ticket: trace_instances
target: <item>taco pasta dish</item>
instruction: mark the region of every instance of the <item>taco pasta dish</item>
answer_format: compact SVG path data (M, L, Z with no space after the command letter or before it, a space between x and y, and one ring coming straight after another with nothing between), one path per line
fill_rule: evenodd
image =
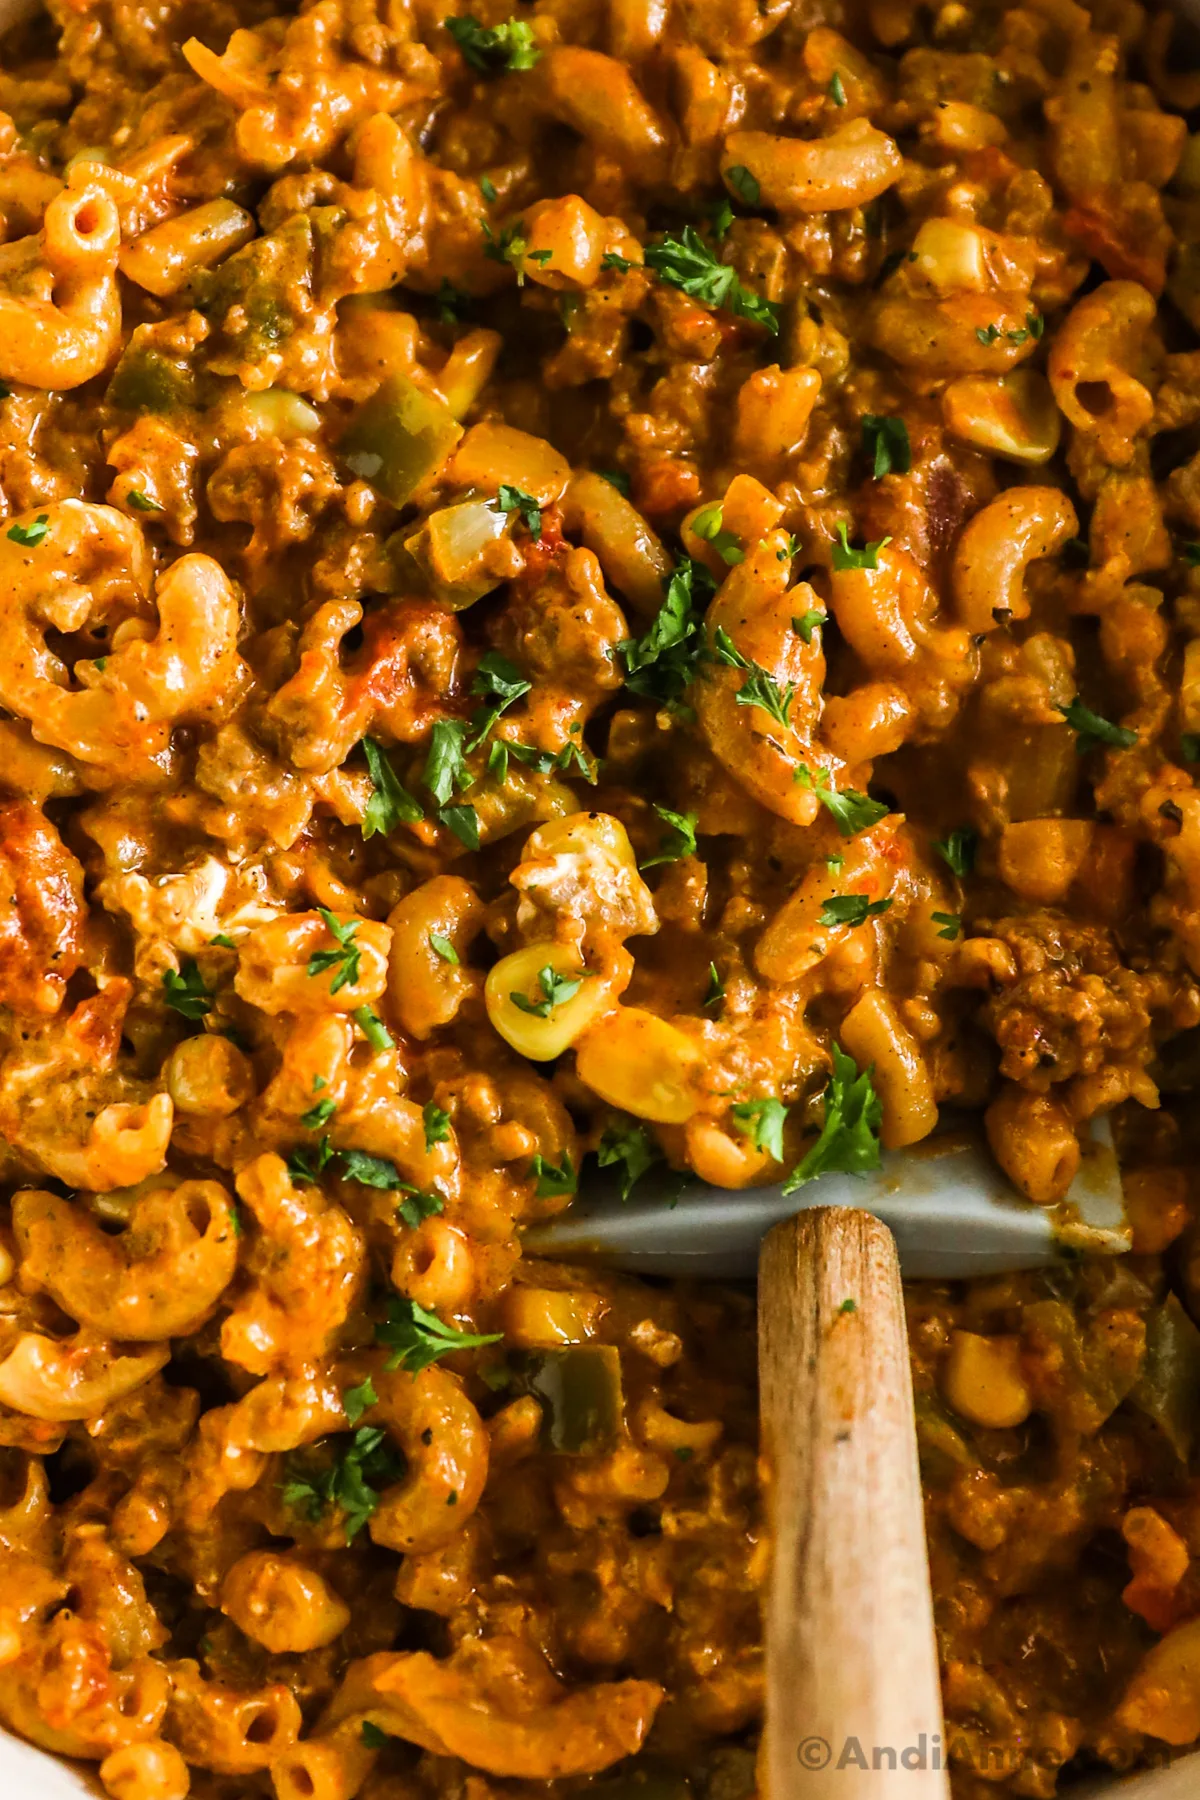
M1200 1738L1200 1274L1194 1086L1200 1081L1200 145L1200 44L1136 0L462 0L53 0L0 43L0 1724L48 1752L85 1761L120 1800L745 1800L755 1791L767 1537L758 1464L753 1293L634 1279L521 1255L521 1229L570 1207L582 1172L626 1196L649 1177L735 1189L866 1170L965 1110L1030 1206L1063 1199L1089 1122L1110 1119L1123 1166L1133 1252L1042 1273L909 1288L911 1342L950 1759L956 1800L1065 1794L1071 1775L1158 1761Z

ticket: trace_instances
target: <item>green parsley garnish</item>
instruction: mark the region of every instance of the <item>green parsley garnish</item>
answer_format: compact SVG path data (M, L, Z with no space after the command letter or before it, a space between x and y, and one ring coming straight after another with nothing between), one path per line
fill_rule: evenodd
M364 1718L361 1723L360 1733L362 1742L365 1747L376 1751L384 1748L390 1740L388 1734L372 1721Z
M723 241L732 226L734 215L728 199L723 197L710 203L704 209L711 235L718 242Z
M442 278L436 297L439 322L447 326L453 326L461 322L463 313L470 304L470 296L456 289L447 278Z
M354 1010L352 1016L374 1050L383 1051L394 1048L394 1041L381 1020L371 1007L364 1005Z
M720 309L759 325L772 335L779 335L779 318L775 306L741 283L733 266L721 263L691 225L684 225L678 238L667 237L645 248L645 262L664 283L674 287L714 309Z
M357 1149L350 1149L337 1152L344 1177L365 1186L386 1190L400 1189L405 1186L393 1162Z
M1070 728L1077 733L1076 750L1081 756L1099 745L1120 749L1128 749L1138 742L1138 734L1135 730L1113 724L1087 707L1077 697L1067 706L1057 708Z
M872 462L873 478L877 480L890 473L906 474L912 467L911 445L905 420L895 416L866 414L862 420L862 433L863 449Z
M342 1404L348 1422L352 1427L357 1426L366 1411L378 1403L378 1395L369 1377L360 1384L343 1391Z
M934 840L932 847L959 879L965 879L973 870L978 844L978 834L972 827L964 826L952 829L945 840Z
M319 1130L330 1122L337 1110L336 1103L331 1099L327 1098L319 1101L300 1117L300 1123L306 1130Z
M469 851L477 851L480 846L478 816L472 805L447 805L439 808L437 815L438 821L449 829Z
M570 1000L581 988L585 976L572 978L559 975L551 965L547 964L539 970L537 978L542 998L536 1002L517 990L509 994L509 998L520 1011L539 1018L548 1019L558 1006Z
M824 1123L820 1135L784 1185L783 1193L789 1194L814 1177L825 1172L866 1173L880 1166L881 1161L878 1134L882 1119L882 1108L872 1082L872 1068L860 1073L855 1063L835 1042L831 1044L832 1073L824 1095Z
M890 897L871 902L868 894L853 893L832 896L822 905L818 923L825 927L848 926L853 929L862 926L868 918L880 915L890 909L893 903Z
M789 682L782 688L763 666L744 656L736 647L723 627L718 626L713 639L712 655L718 662L747 672L747 679L735 696L737 703L760 708L785 728L790 725L790 708L796 692L795 683Z
M438 1192L402 1187L406 1197L397 1206L397 1214L406 1225L415 1230L426 1218L443 1214L445 1202Z
M513 485L501 483L494 505L495 509L505 515L517 513L532 538L539 541L542 531L542 511L540 503L533 497Z
M197 1021L205 1017L212 1009L213 997L206 985L194 958L183 958L179 971L167 970L162 975L163 997L168 1006L190 1021Z
M792 618L792 628L807 646L811 644L813 631L826 623L827 615L823 610L810 609L803 614Z
M293 1181L302 1185L318 1185L320 1175L335 1154L327 1135L320 1138L312 1150L302 1149L293 1150L286 1159L286 1167Z
M857 1312L857 1302L852 1298L846 1298L840 1304L837 1310L839 1315L848 1315Z
M439 1143L448 1141L450 1136L450 1114L429 1100L423 1107L423 1120L425 1144L427 1150Z
M601 260L601 270L612 270L624 273L640 266L637 262L633 261L614 251L606 251Z
M284 1464L284 1481L280 1484L284 1504L310 1522L316 1524L327 1510L335 1506L343 1512L346 1543L352 1542L378 1508L381 1495L377 1487L399 1480L407 1467L404 1457L390 1442L382 1428L360 1427L346 1444L335 1447L333 1463L322 1469L305 1457L289 1457Z
M837 540L831 547L831 557L832 567L835 572L843 572L851 570L876 570L878 566L878 552L892 541L890 535L874 542L869 542L861 549L851 546L848 541L848 529L845 521L840 521L836 527Z
M209 940L210 945L214 947L219 947L233 950L237 948L235 940L227 934L223 933L218 933Z
M652 699L677 712L683 711L683 698L704 652L699 605L706 603L716 589L712 576L703 564L686 557L677 564L668 581L663 602L651 626L641 638L624 640L617 646L627 671L626 684L633 692Z
M708 988L702 1004L706 1008L724 1001L726 996L725 989L715 962L710 962L708 973Z
M736 196L748 207L755 208L760 204L761 194L760 183L745 165L733 165L723 171L724 180Z
M656 804L654 810L667 826L667 832L661 837L657 851L639 866L644 869L666 863L673 862L694 854L696 849L695 827L698 821L698 815L694 813L678 813Z
M804 788L814 789L819 800L831 814L840 834L847 839L874 825L890 811L886 804L874 800L854 789L835 790L831 787L828 771L821 769L815 783L810 770L804 764L797 769L795 778Z
M540 56L530 23L513 18L495 27L487 27L471 14L458 17L447 17L443 22L470 67L484 73L525 72L534 67Z
M471 786L473 780L464 762L464 745L467 729L466 723L460 719L440 718L433 723L427 756L421 780L440 807L449 802L454 792Z
M612 470L597 470L598 474L624 497L629 498L631 491L631 484L629 476L622 471Z
M846 96L840 72L835 70L828 85L828 95L833 104L840 108L846 105Z
M783 1132L789 1108L776 1097L765 1097L734 1104L731 1110L733 1120L739 1131L750 1138L755 1148L766 1151L775 1161L782 1162L784 1155Z
M661 1160L661 1154L656 1143L644 1125L632 1122L627 1126L610 1126L603 1133L597 1151L598 1164L602 1168L616 1168L620 1170L616 1181L622 1201L628 1200L635 1184L656 1163Z
M999 326L993 322L985 327L977 327L975 333L978 340L985 346L989 346L995 343L1003 335Z
M497 191L490 177L485 175L480 178L479 184L481 193L485 201L489 204L495 203L497 196Z
M518 286L525 286L525 262L530 256L529 242L524 221L503 228L498 236L485 220L482 227L485 240L484 253L485 258L512 268L516 276ZM535 253L538 259L545 260L550 256L551 251Z
M135 511L143 513L162 513L165 509L161 504L141 490L130 488L126 493L125 497L128 503Z
M941 927L937 934L939 938L954 941L960 936L962 929L962 919L960 914L940 912L934 911L931 916L933 921Z
M398 780L382 748L372 738L364 737L362 745L374 791L364 812L361 828L364 841L376 834L388 834L400 825L418 823L423 817L422 807Z
M441 960L451 965L460 965L460 958L451 940L446 936L429 931L427 941L436 956Z
M457 1351L482 1347L501 1341L502 1333L477 1335L463 1332L442 1322L438 1317L410 1299L389 1299L387 1318L375 1327L376 1341L391 1349L385 1366L390 1370L401 1368L415 1375L443 1357Z
M719 503L714 503L700 509L691 520L691 530L703 541L708 542L727 565L733 566L744 561L744 554L734 534L723 529L723 506Z
M529 1174L536 1178L535 1198L541 1199L574 1194L577 1188L578 1178L569 1153L564 1150L561 1164L555 1165L538 1152L531 1160Z
M48 535L49 523L48 514L40 514L31 525L13 524L6 533L10 540L24 547L38 547Z
M344 986L356 984L360 975L361 952L353 943L359 925L342 925L331 911L319 906L318 911L330 935L334 938L337 948L315 952L308 961L307 973L312 979L329 969L335 970L329 991L336 995Z

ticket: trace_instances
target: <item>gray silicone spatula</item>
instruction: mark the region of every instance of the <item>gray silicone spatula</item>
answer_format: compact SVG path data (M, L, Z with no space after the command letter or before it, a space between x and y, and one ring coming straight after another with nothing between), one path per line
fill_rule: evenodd
M760 1243L772 1226L812 1206L848 1206L868 1211L886 1223L895 1237L905 1277L968 1277L1043 1266L1080 1253L1120 1254L1130 1246L1119 1172L1108 1126L1099 1120L1085 1141L1081 1168L1060 1207L1035 1206L1013 1189L978 1136L951 1130L884 1157L882 1168L864 1177L830 1174L815 1178L789 1196L778 1186L732 1191L694 1182L684 1185L647 1173L628 1202L621 1202L603 1169L562 1216L524 1232L523 1244L532 1254L568 1258L597 1258L616 1268L640 1274L717 1279L754 1277Z

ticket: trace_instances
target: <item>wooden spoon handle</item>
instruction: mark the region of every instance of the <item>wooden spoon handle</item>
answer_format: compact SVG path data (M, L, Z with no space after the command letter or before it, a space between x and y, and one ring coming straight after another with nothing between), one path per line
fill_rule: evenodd
M949 1790L942 1764L942 1716L916 1444L913 1399L898 1260L892 1235L877 1218L854 1208L815 1208L773 1228L764 1241L758 1268L762 1431L772 1543L772 1568L767 1607L766 1769L769 1800L946 1800Z

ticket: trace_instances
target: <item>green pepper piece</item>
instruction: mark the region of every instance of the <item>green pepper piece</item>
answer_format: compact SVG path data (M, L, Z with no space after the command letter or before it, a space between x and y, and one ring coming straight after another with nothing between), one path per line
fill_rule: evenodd
M464 432L444 403L427 394L401 374L389 377L351 420L338 445L339 457L352 473L364 479L397 507L405 504L419 484L444 463Z
M165 415L179 412L195 404L195 377L187 364L173 359L151 344L138 342L140 327L134 333L112 375L106 397L108 404L115 409L132 413Z
M1142 1319L1131 1320L1126 1309L1102 1315L1085 1325L1077 1319L1074 1309L1063 1301L1049 1299L1025 1305L1022 1315L1022 1332L1036 1345L1038 1338L1046 1339L1061 1352L1063 1373L1062 1409L1072 1427L1088 1437L1094 1434L1132 1391L1142 1373L1145 1356L1145 1328Z
M1200 1415L1200 1331L1174 1293L1147 1316L1146 1360L1141 1377L1130 1395L1130 1403L1156 1422L1183 1463L1189 1462Z
M960 1470L978 1467L978 1462L963 1435L951 1422L937 1397L933 1395L917 1395L915 1399L916 1426L920 1464L923 1476L935 1486L946 1486Z
M514 1388L537 1398L543 1405L542 1448L568 1455L593 1455L611 1453L624 1433L624 1413L619 1350L612 1346L577 1345L564 1348L512 1353L510 1360Z

